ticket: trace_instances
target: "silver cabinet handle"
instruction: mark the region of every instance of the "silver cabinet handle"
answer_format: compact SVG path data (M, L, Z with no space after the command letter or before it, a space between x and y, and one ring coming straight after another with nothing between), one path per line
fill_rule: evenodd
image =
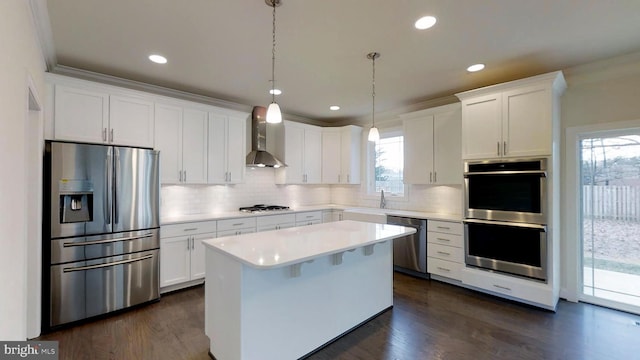
M236 223L232 224L232 226L241 226L245 224L243 223Z
M89 270L120 265L149 259L155 256L151 254L143 257L138 258L134 259L112 262L104 264L86 266L69 268L63 268L63 272L67 273L68 272L72 272Z
M433 181L433 174L434 173L430 172L430 178L429 182L432 183Z
M500 143L498 140L497 145L497 154L499 157L500 153Z
M195 231L199 229L197 228L185 228L187 229L182 230L186 232L187 231Z
M195 237L192 236L191 239L191 249L194 250L195 246Z
M449 272L452 270L450 269L441 267L437 267L438 270Z
M496 288L503 290L510 291L512 291L512 289L508 287L503 286L494 284L493 286Z
M451 254L447 252L439 251L437 251L438 254L450 256Z
M503 155L506 155L507 153L507 143L505 140L503 143Z
M114 138L114 130L113 127L110 131L110 138L109 142L113 142Z
M179 170L179 182L182 182L182 170Z
M191 236L187 237L187 250L189 250L191 246L190 247L191 240Z
M184 175L184 182L187 182L187 171L185 170L183 171Z
M437 240L442 241L448 242L452 241L450 239L442 238L436 238Z
M350 176L351 175L347 174L347 183L350 183Z
M106 142L107 140L107 128L103 128L102 135L103 141Z
M110 243L122 241L127 241L140 239L152 237L154 235L150 233L140 236L134 236L112 239L100 240L84 242L63 243L63 247L73 247L93 245Z
M449 227L441 226L437 226L438 229L448 230L452 229Z
M338 174L338 178L337 182L340 183L341 181L341 176L342 175Z
M227 181L230 182L231 180L231 172L226 173L228 174L227 177Z
M434 178L433 182L436 183L437 183L437 172L434 171Z

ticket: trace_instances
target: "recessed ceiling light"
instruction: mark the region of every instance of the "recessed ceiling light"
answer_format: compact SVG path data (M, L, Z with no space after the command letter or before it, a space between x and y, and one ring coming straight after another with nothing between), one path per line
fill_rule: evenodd
M469 66L467 69L468 72L476 72L484 69L485 67L485 65L483 64L476 64Z
M270 89L269 92L270 94L275 95L281 95L282 93L282 91L278 89Z
M436 23L437 21L435 17L431 16L424 16L416 21L415 23L415 27L420 30L428 29L429 28L433 27Z
M153 54L149 56L149 60L150 60L155 63L162 64L163 64L167 63L167 59L163 56L155 54Z
M334 105L333 105L329 107L331 109L329 110L336 111L340 109L340 106Z

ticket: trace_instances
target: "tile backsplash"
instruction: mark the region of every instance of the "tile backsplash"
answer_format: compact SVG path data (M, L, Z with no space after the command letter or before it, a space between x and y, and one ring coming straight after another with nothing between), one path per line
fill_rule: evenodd
M379 207L379 199L367 196L365 186L351 185L276 185L274 168L247 168L244 183L233 185L162 185L161 190L161 217L198 214L207 214L231 211L235 211L240 207L258 204L273 204L291 206L294 210L298 206L332 204L367 207ZM462 189L460 185L448 186L412 185L409 189L409 199L404 201L396 201L387 196L387 208L453 214L462 214Z

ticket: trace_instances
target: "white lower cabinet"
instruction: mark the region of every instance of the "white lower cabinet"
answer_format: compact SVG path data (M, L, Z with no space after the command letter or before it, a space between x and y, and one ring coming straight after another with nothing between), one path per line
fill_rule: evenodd
M454 222L432 220L428 220L427 225L427 269L428 273L459 281L461 280L461 271L464 266L464 257L463 228L462 223Z
M309 212L301 212L295 214L296 222L296 226L302 226L318 224L323 222L323 216L322 211L313 211Z
M296 226L295 217L295 213L289 214L283 214L257 217L256 224L257 232L265 231L276 230L294 227Z
M161 226L160 275L160 287L164 288L204 278L204 247L201 241L216 237L216 221L205 221L201 222L167 225Z
M333 209L331 210L323 210L322 213L322 222L324 223L338 221L342 221L343 219L343 210Z
M252 233L256 232L256 217L244 217L242 218L234 218L230 219L218 220L218 228L217 237L240 235L245 234Z

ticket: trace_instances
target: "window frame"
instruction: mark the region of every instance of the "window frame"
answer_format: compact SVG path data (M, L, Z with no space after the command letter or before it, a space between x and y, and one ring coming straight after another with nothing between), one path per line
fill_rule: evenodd
M375 143L367 140L366 145L367 158L366 167L366 185L365 199L376 200L380 199L380 192L375 191ZM391 137L402 136L404 141L404 132L402 126L394 126L396 127L382 128L384 129L379 128L380 138L382 139ZM409 200L409 188L408 184L404 184L404 166L402 180L404 185L402 195L396 195L388 193L385 193L386 200L397 201L403 201L405 202ZM365 131L365 136L367 135Z

